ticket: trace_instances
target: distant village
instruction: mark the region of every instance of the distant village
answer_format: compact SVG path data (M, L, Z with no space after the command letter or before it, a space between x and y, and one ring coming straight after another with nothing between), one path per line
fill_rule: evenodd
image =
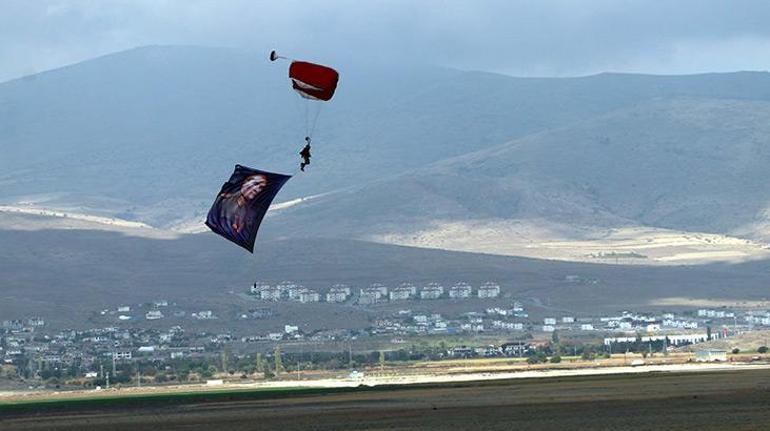
M438 283L427 283L419 287L406 283L393 288L377 283L356 290L344 285L331 285L324 294L291 282L272 284L257 282L242 292L257 305L234 316L218 316L213 310L186 310L163 298L144 304L120 304L97 312L98 316L111 324L84 330L49 328L44 316L31 316L24 319L4 320L0 329L0 358L4 375L35 380L79 378L102 383L111 375L114 382L127 378L128 372L156 376L171 373L178 378L180 366L190 375L203 376L245 363L252 364L254 355L269 357L289 355L305 343L322 352L324 345L349 345L348 362L355 360L351 345L364 341L380 346L390 359L514 356L523 357L535 354L547 345L537 341L571 338L572 354L589 351L609 354L641 348L665 352L683 346L731 336L747 331L770 328L770 310L699 309L676 313L651 314L625 311L610 315L584 316L559 315L531 318L524 301L500 297L500 286L492 281L475 287L461 281L447 288ZM329 327L307 328L287 319L280 330L247 333L191 330L183 322L229 319L248 321L275 318L275 308L283 300L301 304L324 303L369 308L387 304L366 327L351 329ZM454 313L424 312L424 305L439 299L455 301L489 300L498 305ZM346 361L333 356L346 354L338 351L330 356L312 355L309 362L328 361L330 368ZM425 340L442 339L440 348L426 346ZM479 340L479 346L467 345L468 335ZM510 341L490 345L488 338ZM358 352L363 361L372 359L364 352ZM467 341L453 343L453 335ZM173 316L174 324L163 323Z

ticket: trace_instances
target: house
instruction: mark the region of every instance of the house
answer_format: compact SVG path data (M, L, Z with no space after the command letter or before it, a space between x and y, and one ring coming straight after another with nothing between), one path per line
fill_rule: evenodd
M580 329L583 331L593 331L594 329L593 325L591 324L581 324Z
M499 296L500 292L500 287L497 283L488 282L479 287L477 294L478 298L495 298Z
M696 362L727 362L727 352L723 350L708 349L706 350L700 350L696 351Z
M545 332L553 332L555 331L555 327L551 325L543 325L542 327L542 331Z
M297 332L298 332L299 328L298 326L292 325L285 325L284 328L284 332L287 334L291 334Z
M573 323L575 322L575 318L573 317L562 317L562 323L569 324L569 323Z
M544 318L544 324L547 325L556 325L557 321L556 318Z
M124 313L132 311L130 306L119 306L116 311L120 313Z

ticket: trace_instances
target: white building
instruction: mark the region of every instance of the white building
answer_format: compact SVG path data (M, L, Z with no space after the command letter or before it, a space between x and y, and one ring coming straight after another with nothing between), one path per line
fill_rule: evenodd
M326 295L326 302L333 303L340 303L344 302L348 299L349 293L349 287L347 290L333 287Z
M542 331L545 332L553 332L555 331L555 327L551 325L543 325L542 327Z
M298 298L299 302L304 303L312 303L320 301L320 297L319 293L313 290L305 289L299 293L299 297Z
M151 310L147 312L145 316L147 320L157 320L163 318L164 316L160 310Z
M410 292L410 297L415 297L417 296L417 292L418 290L416 286L410 283L406 282L405 283L401 283L398 288L408 289Z
M412 294L411 289L402 287L399 287L394 289L389 292L389 298L391 301L402 300L407 300L411 298Z
M200 320L210 320L215 318L213 311L209 310L205 310L194 313L193 312L193 317Z
M115 360L128 360L132 359L132 352L130 351L117 351L113 352L112 357Z
M260 282L256 282L251 286L250 287L250 293L255 295L259 295L261 291L266 290L271 288L271 286L267 283Z
M580 327L582 331L593 331L594 329L593 325L591 324L581 324L581 327Z
M291 334L297 332L299 329L299 327L294 325L285 325L284 330L285 333L287 334Z
M557 321L557 319L555 318L544 318L544 324L547 325L556 325Z
M573 323L575 322L575 318L573 317L562 317L562 323L568 324L569 323Z
M497 283L488 282L479 287L477 294L478 298L495 298L499 296L500 292L500 287Z
M441 297L443 293L443 288L440 286L429 286L424 286L420 293L420 298L423 299L430 300L437 299Z
M131 307L129 306L121 306L117 307L117 312L122 313L130 312L131 311Z
M369 289L376 290L380 292L381 297L386 297L388 294L389 288L384 285L380 283L374 283L370 285Z
M472 291L472 287L466 283L460 282L449 288L449 297L453 299L463 299L470 298Z
M697 350L696 353L696 362L727 362L727 352L723 350Z
M281 290L278 288L268 288L263 290L259 291L259 296L260 300L267 301L279 301L281 298Z
M358 303L361 305L372 305L382 301L382 292L378 289L373 289L367 288L365 289L361 289L359 293Z

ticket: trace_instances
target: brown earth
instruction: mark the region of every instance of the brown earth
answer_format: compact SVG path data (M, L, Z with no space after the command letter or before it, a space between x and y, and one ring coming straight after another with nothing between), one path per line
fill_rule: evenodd
M83 430L107 427L114 431L147 429L224 430L276 429L285 430L419 430L442 429L506 430L513 429L562 430L566 429L683 430L758 430L770 425L770 370L677 374L622 375L495 381L365 389L356 392L300 394L282 398L204 402L199 399L186 404L166 405L147 402L105 407L30 408L24 412L0 411L0 430Z

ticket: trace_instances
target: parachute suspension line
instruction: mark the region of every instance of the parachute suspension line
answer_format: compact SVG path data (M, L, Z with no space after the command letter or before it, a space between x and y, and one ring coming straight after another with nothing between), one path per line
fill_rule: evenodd
M317 121L321 111L323 108L323 104L322 104L318 102L312 102L315 106L312 122L310 123L310 127L309 132L307 136L313 137L312 136L314 135L316 126L317 125Z

